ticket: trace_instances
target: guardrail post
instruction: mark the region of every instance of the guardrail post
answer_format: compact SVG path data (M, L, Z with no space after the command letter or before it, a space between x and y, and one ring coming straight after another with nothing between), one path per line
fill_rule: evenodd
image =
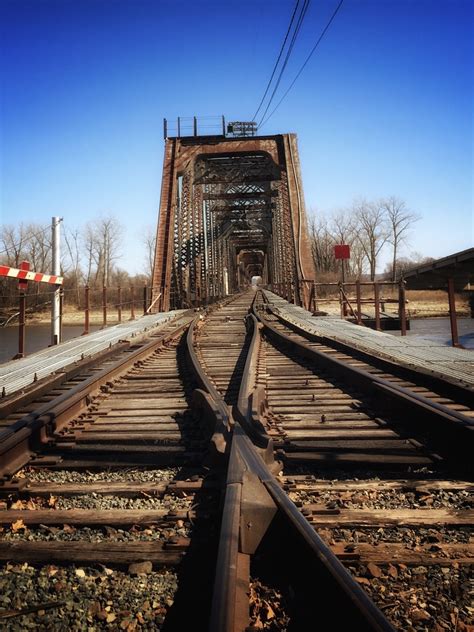
M380 288L378 282L374 282L374 292L375 324L375 328L378 332L381 330L380 315Z
M18 281L19 299L19 328L18 349L18 353L14 358L23 358L25 354L26 326L26 293L28 286L28 281L22 279ZM28 271L30 268L30 263L27 261L22 261L19 266L20 270Z
M361 292L360 281L358 278L356 281L356 290L357 312L357 324L360 325L362 324L361 311Z
M147 312L147 286L145 283L143 290L143 314L145 315Z
M83 335L89 334L89 328L90 306L90 289L87 284L84 289L84 298L85 302L84 313L84 330Z
M121 323L122 321L122 290L121 286L118 286L118 301L117 306L118 318L118 322Z
M461 347L459 342L458 333L455 301L454 282L453 278L448 278L448 290L449 310L451 333L452 343L453 347Z
M102 294L103 321L103 328L106 328L107 324L107 288L104 284Z
M19 289L19 328L18 351L17 358L21 358L25 357L25 350L26 328L26 298L24 289Z
M132 284L130 287L130 319L133 320L135 319L135 309L134 300L135 302L134 295L134 287Z
M405 287L405 283L403 279L399 282L399 315L401 336L406 336L407 327L406 326L406 308Z
M342 286L342 282L338 282L339 297L340 307L340 311L341 319L344 319L345 315L345 306L344 291Z
M59 292L59 338L58 342L62 342L62 328L63 319L64 297L64 290L63 286L61 286Z

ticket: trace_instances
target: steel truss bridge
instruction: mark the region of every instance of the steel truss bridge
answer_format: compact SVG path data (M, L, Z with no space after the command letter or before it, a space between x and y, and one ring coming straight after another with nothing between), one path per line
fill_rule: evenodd
M170 137L166 139L158 230L153 274L154 306L161 311L203 305L249 286L252 277L261 277L263 283L293 288L297 302L305 304L305 279L314 279L314 270L308 236L296 134L282 134L271 136L229 137L222 135L206 136Z

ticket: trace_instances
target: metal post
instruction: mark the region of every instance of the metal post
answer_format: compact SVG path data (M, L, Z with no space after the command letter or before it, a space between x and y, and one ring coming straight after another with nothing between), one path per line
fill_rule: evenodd
M118 316L118 322L121 323L122 321L122 291L121 286L118 286L118 302L117 306Z
M178 117L177 120L177 133L179 139L180 137L180 117Z
M375 314L375 329L378 331L382 330L381 329L380 318L380 291L379 284L378 282L374 282L374 292Z
M60 286L55 286L52 302L51 321L51 345L58 345L61 341L60 312ZM52 217L52 275L59 276L60 274L60 225L61 219L58 217Z
M164 139L166 140L168 136L167 123L167 119L165 118L164 117L163 121Z
M314 281L312 282L313 292L313 311L316 312L318 311L317 302L317 292L316 281Z
M143 290L143 314L145 315L147 312L147 286L145 283Z
M224 136L226 135L225 122L225 118L223 114L222 117L222 135Z
M194 115L193 120L193 128L194 136L196 136L198 135L197 130L197 119Z
M339 291L339 295L340 309L341 319L344 319L345 315L344 304L345 299L344 298L344 294L343 289L342 282L338 282Z
M402 278L399 285L399 316L400 324L401 336L406 336L406 330L407 332L406 323L406 310L405 287L405 283Z
M21 358L25 356L26 323L26 298L25 294L28 287L28 281L22 279L18 282L19 298L19 328L18 349L18 353L14 358ZM28 271L30 268L30 263L27 261L22 261L19 266L20 270Z
M356 280L356 290L357 312L357 324L360 325L362 324L361 313L361 296L360 279Z
M107 324L107 288L104 284L102 294L103 321L103 328L106 328Z
M25 357L26 319L26 298L24 289L19 289L19 332L18 351L17 358L21 358Z
M344 294L345 294L345 259L341 259L342 284L342 288L344 292L343 297L343 304L342 302L343 308L343 315L345 319L347 316L347 305Z
M131 306L130 311L130 319L133 320L135 319L135 314L134 295L134 287L132 284L130 287L130 302Z
M85 288L84 295L85 293L85 297L84 318L85 318L84 325L84 330L83 335L85 335L89 334L89 328L90 306L90 289L88 285L86 285Z
M452 343L453 347L461 347L459 342L458 333L456 312L455 299L454 286L454 282L453 278L448 278L448 289L449 311L451 331Z
M64 297L64 289L61 285L60 290L60 315L59 319L61 336L62 336L62 325L63 317Z

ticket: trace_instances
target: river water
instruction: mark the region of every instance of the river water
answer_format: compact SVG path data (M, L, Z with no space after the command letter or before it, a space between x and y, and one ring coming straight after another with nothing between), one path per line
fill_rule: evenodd
M443 345L451 346L451 337L450 322L449 318L426 318L422 319L410 319L410 329L407 333L408 336L420 336L437 342ZM470 318L458 318L457 322L459 342L465 349L474 349L474 319ZM400 336L400 331L389 331L388 333Z
M414 319L410 320L411 329L406 333L410 336L422 336L438 342L444 345L451 345L451 339L449 318L428 318L424 319ZM26 349L27 355L45 348L50 344L50 324L45 324L27 326L26 334ZM18 352L18 331L17 327L0 328L0 364L9 360ZM466 349L474 349L474 319L468 318L458 318L458 325L459 341ZM83 326L73 325L64 325L63 330L63 341L82 335ZM100 326L90 326L91 331L98 330ZM388 333L400 335L397 331Z

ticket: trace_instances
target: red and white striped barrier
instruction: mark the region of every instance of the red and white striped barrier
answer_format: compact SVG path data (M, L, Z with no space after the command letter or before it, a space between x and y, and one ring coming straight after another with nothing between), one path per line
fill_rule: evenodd
M0 276L10 277L20 279L27 281L32 281L41 282L58 285L63 285L63 277L61 276L49 275L32 271L18 269L7 266L0 265Z

